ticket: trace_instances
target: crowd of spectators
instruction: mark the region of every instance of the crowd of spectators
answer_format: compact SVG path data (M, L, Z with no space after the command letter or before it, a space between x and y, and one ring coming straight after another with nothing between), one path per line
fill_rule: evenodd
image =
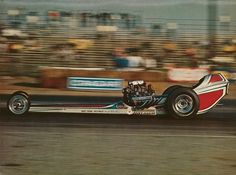
M140 16L127 13L117 14L103 12L97 13L84 12L73 14L69 12L49 11L46 16L41 16L36 12L25 13L24 16L18 11L10 10L4 19L0 21L0 62L1 70L16 70L20 65L22 69L31 71L30 67L35 67L43 65L51 66L102 67L106 69L121 69L132 68L133 70L146 69L159 70L170 67L197 67L205 65L211 66L212 65L224 64L224 61L220 63L212 58L209 54L209 47L216 47L216 56L229 57L235 62L235 55L236 51L235 40L232 38L217 40L216 43L209 43L205 38L197 37L179 38L171 37L169 32L153 35L152 29L160 31L160 25L151 25L150 30L141 25ZM98 26L103 26L98 32ZM218 38L224 38L223 35ZM101 64L102 60L105 63Z

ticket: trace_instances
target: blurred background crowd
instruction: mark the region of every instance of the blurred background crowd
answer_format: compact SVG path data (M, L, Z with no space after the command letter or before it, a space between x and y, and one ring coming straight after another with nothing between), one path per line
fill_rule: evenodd
M236 53L236 4L234 0L200 0L195 2L184 0L149 0L145 1L137 0L118 1L114 0L52 0L48 1L44 0L39 1L33 0L0 0L0 75L20 75L37 76L41 66L80 68L99 68L103 70L131 70L138 71L143 70L150 71L164 71L171 67L202 68L212 69L216 68L234 72L236 67L236 63L235 59Z

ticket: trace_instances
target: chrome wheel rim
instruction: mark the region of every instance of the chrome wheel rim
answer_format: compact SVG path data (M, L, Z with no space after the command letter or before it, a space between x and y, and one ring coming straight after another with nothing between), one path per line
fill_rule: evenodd
M176 110L176 111L182 114L189 114L192 110L194 105L193 102L193 98L190 96L186 94L182 94L178 96L177 97L175 100L175 104L174 106Z
M29 104L28 100L25 96L21 95L16 95L14 96L10 99L9 104L8 106L10 111L14 114L19 115L23 114L28 110Z

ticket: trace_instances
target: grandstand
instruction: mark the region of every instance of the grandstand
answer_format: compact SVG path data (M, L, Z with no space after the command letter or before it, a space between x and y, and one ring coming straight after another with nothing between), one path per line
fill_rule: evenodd
M207 48L200 43L208 43L208 24L206 8L207 4L207 0L198 1L203 3L186 3L182 0L177 5L171 1L158 0L159 4L155 1L149 0L159 10L155 11L151 4L142 7L144 11L137 11L131 4L138 7L145 4L140 1L133 2L133 0L123 1L124 5L118 5L117 9L113 6L118 4L107 0L102 0L100 5L94 3L90 4L82 0L74 1L76 0L58 1L56 4L52 2L43 2L34 3L30 0L16 1L0 1L1 15L0 20L2 35L0 39L0 44L5 45L5 51L0 52L1 75L14 73L18 75L38 75L39 66L56 66L86 68L95 68L114 69L115 65L111 55L115 48L138 48L141 56L145 59L156 59L157 65L153 70L159 70L163 69L163 63L173 63L176 65L189 66L189 59L185 57L185 50L191 45L196 48L203 54L196 55L200 61L207 60ZM228 53L222 52L222 44L226 42L234 40L236 19L234 19L234 12L230 9L236 5L219 3L219 11L221 18L217 19L217 31L216 42L213 44L216 49L216 55L226 55L235 56L235 51ZM166 57L163 49L165 42L170 42L176 45L176 49ZM72 44L67 41L71 39L84 40L91 42L89 46L82 48L78 48L82 43ZM7 35L2 32L11 29L18 31L22 34ZM103 26L104 31L98 30L97 26ZM163 12L163 8L167 10L171 10L171 13ZM101 4L105 5L106 10L100 8ZM177 11L173 11L173 7L177 7ZM225 15L226 7L229 14ZM143 47L144 44L148 44L148 47ZM197 13L200 7L204 7ZM128 5L125 9L121 7Z

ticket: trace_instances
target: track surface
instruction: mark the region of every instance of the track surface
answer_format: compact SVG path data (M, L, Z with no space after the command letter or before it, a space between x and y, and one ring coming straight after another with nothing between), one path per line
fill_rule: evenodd
M72 175L83 174L108 174L132 174L136 175L151 174L168 174L172 175L187 174L205 174L209 175L228 174L236 175L236 105L235 100L224 100L221 105L216 107L213 111L195 120L175 120L168 118L160 117L140 116L98 115L30 113L23 118L14 118L4 111L0 112L0 175L7 175L56 174L61 175L68 174Z

